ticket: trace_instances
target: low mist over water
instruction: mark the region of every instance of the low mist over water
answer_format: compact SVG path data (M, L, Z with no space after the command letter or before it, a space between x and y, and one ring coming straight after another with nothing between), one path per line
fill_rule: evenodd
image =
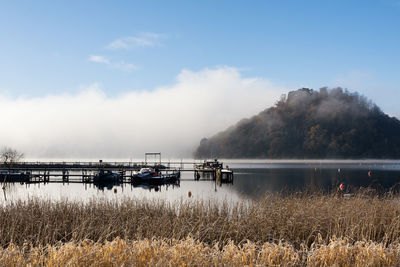
M24 152L27 157L52 158L62 157L77 158L109 157L120 158L139 157L149 151L162 151L164 155L191 157L202 136L208 136L231 125L241 118L250 116L273 104L283 90L264 79L242 77L240 72L234 68L223 67L212 69L206 69L196 72L184 70L178 75L174 84L149 90L133 90L114 96L107 95L98 83L83 87L78 94L50 94L46 96L32 98L24 97L11 98L0 95L0 114L9 114L2 117L2 124L7 126L7 130L0 133L1 143Z
M184 200L202 200L237 202L241 200L258 199L268 194L280 192L313 191L336 192L340 183L345 185L346 192L355 192L362 187L379 194L391 191L400 193L400 161L392 160L288 160L224 160L223 162L235 171L233 184L219 184L212 180L202 179L195 182L193 172L182 172L181 180L179 185L166 185L158 186L125 184L121 185L112 185L100 187L93 184L54 183L46 184L8 184L3 192L2 201L11 201L36 197L58 200L67 199L86 202L94 198L101 198L113 200L118 200L129 197L152 199L172 202ZM182 162L193 162L193 160L187 159Z

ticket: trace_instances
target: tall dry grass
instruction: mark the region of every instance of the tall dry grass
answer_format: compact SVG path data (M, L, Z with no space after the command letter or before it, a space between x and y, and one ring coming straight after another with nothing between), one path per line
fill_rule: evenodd
M86 239L98 242L111 241L118 237L124 240L163 239L183 240L189 236L194 239L206 244L223 246L232 242L238 246L249 241L258 244L284 242L299 250L302 246L311 247L313 243L327 244L334 239L346 239L352 244L358 241L365 241L378 243L386 247L400 243L400 201L392 196L378 198L364 195L358 195L350 199L338 199L335 195L312 194L293 194L288 196L278 195L267 196L262 200L232 205L203 201L198 202L184 201L176 203L165 203L161 201L146 201L139 199L128 199L121 201L95 201L83 203L64 201L54 202L47 200L34 199L7 203L0 207L0 246L4 248L12 243L18 246L29 244L35 247L51 245L56 245L60 242L79 242Z
M388 247L372 242L359 241L353 244L346 239L331 240L327 245L314 245L310 247L303 246L299 249L295 249L292 245L284 243L270 243L258 244L248 241L240 245L229 242L221 248L218 243L212 246L190 238L181 240L171 239L161 239L127 241L117 238L111 242L99 243L88 240L42 247L32 247L28 245L19 246L11 245L5 249L0 249L0 265L5 266L132 266L306 266L392 266L400 264L399 256L400 250L400 245L392 245Z

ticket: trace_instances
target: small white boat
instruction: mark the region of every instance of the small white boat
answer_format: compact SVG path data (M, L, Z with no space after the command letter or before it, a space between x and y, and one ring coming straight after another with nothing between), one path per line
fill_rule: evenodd
M155 170L152 168L141 168L139 172L137 174L138 177L141 178L146 178L159 177L159 172Z
M163 178L162 178L160 173L152 168L147 167L145 168L141 168L139 172L133 174L132 177L132 182L137 183L161 183L163 182Z

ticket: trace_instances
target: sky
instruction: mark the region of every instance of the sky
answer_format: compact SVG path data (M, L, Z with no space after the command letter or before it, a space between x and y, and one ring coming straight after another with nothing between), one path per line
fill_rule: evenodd
M0 106L2 130L0 134L0 145L18 148L31 158L56 157L103 157L124 158L141 156L145 151L160 151L171 157L189 156L201 139L223 130L245 117L249 117L273 105L281 94L303 87L316 89L326 86L331 88L339 86L364 95L380 106L382 110L392 116L400 117L400 107L397 102L400 79L400 0L331 1L274 1L27 1L5 1L0 2Z

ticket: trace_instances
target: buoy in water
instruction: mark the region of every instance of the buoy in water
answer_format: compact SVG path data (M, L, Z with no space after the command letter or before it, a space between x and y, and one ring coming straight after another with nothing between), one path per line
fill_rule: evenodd
M190 198L192 195L191 191L188 191L188 197Z
M342 182L339 186L339 198L343 198L344 189L344 185Z

